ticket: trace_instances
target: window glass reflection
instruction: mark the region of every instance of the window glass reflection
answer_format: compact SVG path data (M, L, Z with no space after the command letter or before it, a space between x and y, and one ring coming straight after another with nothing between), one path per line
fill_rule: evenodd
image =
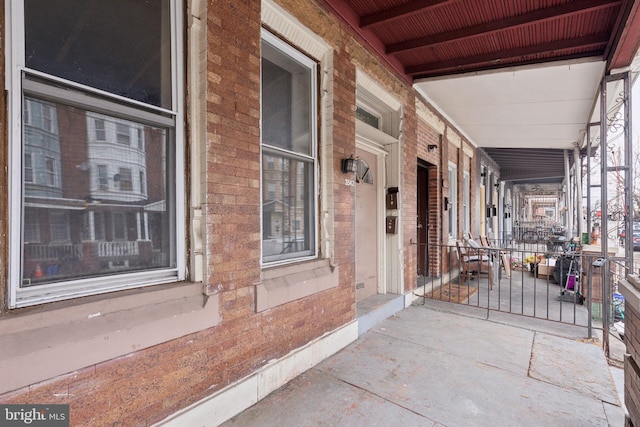
M170 229L166 198L168 143L168 130L41 99L26 96L23 101L25 112L23 146L24 155L23 186L23 286L130 271L136 271L176 266L170 255Z
M171 109L171 61L169 0L118 0L96 1L58 0L30 0L24 2L25 22L25 60L28 68L156 106Z

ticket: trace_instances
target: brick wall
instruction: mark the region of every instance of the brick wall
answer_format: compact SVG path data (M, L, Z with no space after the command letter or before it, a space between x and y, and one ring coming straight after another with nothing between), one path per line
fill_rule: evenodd
M415 105L415 101L412 97L408 97L405 106L405 116L403 132L404 140L403 139L404 155L402 161L402 190L401 195L402 201L403 225L403 239L402 244L404 247L404 277L405 291L416 288L417 285L416 278L418 274L417 263L417 248L415 244L417 236L417 160L418 122L416 118Z
M354 263L354 188L343 184L339 161L355 151L355 107L356 67L362 69L404 104L401 202L405 216L401 232L404 253L408 255L404 277L407 288L413 288L416 274L415 247L410 244L416 235L416 163L418 157L437 165L429 171L430 223L443 225L441 178L446 178L448 157L458 158L433 130L419 124L416 118L414 94L409 86L391 72L355 38L349 37L350 29L312 1L280 0L279 4L334 48L334 98L332 122L333 142L333 170L320 173L334 173L333 187L335 247L334 255L340 274L338 287L256 314L254 287L261 279L260 253L260 0L210 2L207 17L208 52L206 108L207 203L206 222L208 255L205 279L208 294L219 299L221 322L217 327L107 361L0 396L1 403L69 403L73 425L148 425L248 375L265 364L354 319L355 314ZM441 146L442 164L437 154L425 152L426 144L434 140ZM0 233L6 234L6 202L0 208ZM432 242L447 241L446 233L432 233ZM1 144L0 163L6 164L6 144ZM1 270L6 277L5 256L0 256ZM1 174L0 185L6 182L6 176ZM1 246L2 255L7 253L7 246ZM6 292L6 278L0 291ZM1 131L6 141L5 126Z
M640 314L632 304L625 305L625 341L627 352L624 363L624 403L629 413L629 417L635 426L640 424L640 368L637 363L640 361L640 334Z
M625 421L626 426L640 425L640 365L640 316L640 281L637 275L629 275L619 283L619 291L625 296L625 329L624 340L626 348L626 353L624 363L624 403L627 409L628 415Z
M428 172L428 197L429 213L428 217L429 235L428 245L430 246L428 264L429 262L428 271L433 275L438 274L441 270L442 265L441 258L441 248L440 246L442 230L441 225L443 223L442 214L442 200L440 180L440 170L439 159L442 148L441 135L434 129L423 121L418 119L417 130L417 146L416 150L418 159L422 160L430 164ZM431 152L427 149L429 145L438 145L437 149Z

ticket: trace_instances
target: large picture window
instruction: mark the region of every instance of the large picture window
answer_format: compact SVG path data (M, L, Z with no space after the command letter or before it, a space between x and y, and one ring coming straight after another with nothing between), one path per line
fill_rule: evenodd
M10 136L11 169L20 170L21 182L11 185L11 226L10 305L16 307L144 285L174 281L183 277L184 238L180 238L183 203L176 202L176 195L182 194L181 79L179 74L180 16L182 3L171 0L84 2L72 0L11 0L12 55L7 68L11 77L10 109L14 132Z
M316 137L317 109L317 88L316 63L269 33L263 30L262 53L262 212L263 219L262 242L263 263L271 263L316 256L316 232L317 154Z

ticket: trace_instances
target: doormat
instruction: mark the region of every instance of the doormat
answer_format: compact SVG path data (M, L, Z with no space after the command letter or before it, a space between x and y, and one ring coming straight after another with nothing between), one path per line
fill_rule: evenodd
M464 286L449 283L444 285L439 288L432 291L427 294L427 298L456 303L466 302L469 297L477 293L478 288L464 285Z

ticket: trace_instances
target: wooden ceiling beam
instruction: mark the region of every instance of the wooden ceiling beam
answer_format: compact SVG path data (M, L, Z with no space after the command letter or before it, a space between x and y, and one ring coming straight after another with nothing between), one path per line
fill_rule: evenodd
M386 50L386 54L393 54L426 47L430 47L441 44L457 40L461 40L519 27L532 24L592 11L605 8L616 7L620 5L622 0L584 0L577 2L572 2L519 15L505 18L491 22L415 39L387 45Z
M466 70L466 67L481 65L489 66L498 64L508 59L517 58L522 62L523 57L548 53L561 50L585 48L590 49L584 56L591 56L602 55L609 40L609 33L598 33L598 34L570 39L561 40L553 42L518 48L485 53L473 56L457 58L450 60L423 64L411 66L405 69L406 74L413 76L424 74L434 74L442 70L462 69ZM554 57L547 60L557 60L562 58Z
M440 5L444 3L449 3L460 0L421 0L417 1L414 1L391 8L387 9L371 14L360 17L360 27L365 28L384 23L397 19L416 14Z

